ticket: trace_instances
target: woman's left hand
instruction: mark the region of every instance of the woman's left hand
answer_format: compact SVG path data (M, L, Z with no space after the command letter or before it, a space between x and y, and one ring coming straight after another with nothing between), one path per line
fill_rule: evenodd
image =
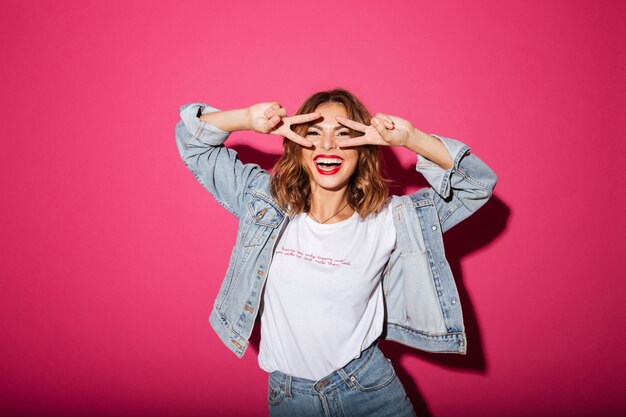
M339 147L347 147L365 145L400 146L407 146L410 142L415 131L414 126L408 121L399 117L379 113L374 117L372 117L370 126L339 116L335 117L339 123L352 129L364 133L364 135L352 138L340 139L338 142Z

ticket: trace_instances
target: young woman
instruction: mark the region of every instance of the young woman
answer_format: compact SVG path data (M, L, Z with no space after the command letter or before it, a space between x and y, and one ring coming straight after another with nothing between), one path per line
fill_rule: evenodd
M183 161L216 200L239 219L238 235L229 266L209 320L222 341L240 358L245 352L255 319L261 318L261 340L258 363L268 374L268 402L271 416L414 416L414 410L392 366L376 345L379 336L427 351L466 353L466 342L458 294L443 249L442 233L472 214L488 200L497 181L495 173L458 140L423 133L404 118L379 113L373 118L363 104L346 89L317 92L308 98L293 117L277 102L259 103L243 109L221 111L202 102L181 106L181 119L176 128L177 145ZM418 155L417 169L433 186L409 195L388 197L387 181L381 176L379 146L405 147ZM271 174L254 164L241 164L235 151L222 145L231 131L248 130L282 136L284 151Z

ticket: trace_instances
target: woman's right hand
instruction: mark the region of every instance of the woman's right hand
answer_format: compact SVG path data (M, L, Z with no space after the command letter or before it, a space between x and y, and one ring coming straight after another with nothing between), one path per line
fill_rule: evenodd
M286 109L276 102L270 102L268 103L261 103L250 106L247 110L247 115L251 129L260 133L266 133L283 136L305 147L309 147L313 146L312 142L291 130L291 125L305 123L321 117L321 112L316 112L288 117Z

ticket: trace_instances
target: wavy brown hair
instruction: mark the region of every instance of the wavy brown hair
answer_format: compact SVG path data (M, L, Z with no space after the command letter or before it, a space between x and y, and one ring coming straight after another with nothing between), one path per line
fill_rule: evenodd
M302 146L286 138L283 138L283 154L274 167L271 179L271 193L281 208L291 215L310 211L311 195L311 188L309 172L305 166L302 155ZM347 196L348 204L363 218L380 210L383 206L389 194L388 185L389 181L381 175L382 158L377 145L364 145L355 147L358 152L358 160L356 169L350 179ZM314 112L321 105L327 103L337 103L342 105L346 110L348 118L366 125L370 124L371 114L357 97L347 90L340 88L318 92L308 97L295 114L305 114ZM294 125L293 131L304 137L309 127L313 122ZM351 137L360 136L364 133L349 129Z

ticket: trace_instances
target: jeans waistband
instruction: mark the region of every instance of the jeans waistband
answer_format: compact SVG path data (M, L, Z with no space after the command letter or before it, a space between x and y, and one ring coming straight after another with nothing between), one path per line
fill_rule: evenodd
M362 351L360 357L354 359L341 368L316 381L289 375L279 371L275 371L271 372L269 377L275 382L285 387L287 397L291 397L291 390L306 392L312 392L324 393L332 390L341 384L346 383L352 387L353 384L350 377L361 369L371 360L373 356L379 349L376 340L369 347Z

